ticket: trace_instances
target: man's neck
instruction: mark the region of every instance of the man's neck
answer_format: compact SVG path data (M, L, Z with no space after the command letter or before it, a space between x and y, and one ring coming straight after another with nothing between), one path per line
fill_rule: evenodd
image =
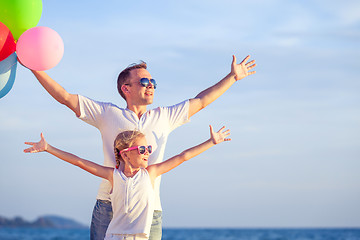
M140 119L143 114L147 111L146 106L147 105L132 105L128 104L127 107L127 108L135 113L138 117Z

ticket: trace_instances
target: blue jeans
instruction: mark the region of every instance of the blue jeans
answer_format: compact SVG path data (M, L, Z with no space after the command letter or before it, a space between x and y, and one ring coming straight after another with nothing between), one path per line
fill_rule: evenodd
M110 201L100 200L98 199L94 207L91 224L90 231L90 240L104 240L107 228L113 216L111 203ZM149 240L161 240L162 234L162 211L154 211L152 224L150 232L150 236Z
M98 199L94 207L90 229L90 240L104 240L107 228L111 220L113 215L112 210L112 206L110 201L102 200Z
M161 240L162 236L162 211L159 211L155 210L153 215L152 226L151 225L149 240Z

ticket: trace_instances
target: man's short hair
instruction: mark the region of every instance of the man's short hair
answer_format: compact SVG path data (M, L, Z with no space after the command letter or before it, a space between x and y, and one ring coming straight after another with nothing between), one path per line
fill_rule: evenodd
M147 65L146 62L142 61L139 62L141 63L134 63L130 65L121 72L118 77L117 84L117 88L120 95L126 100L126 98L122 90L121 89L122 85L128 83L129 75L130 77L130 72L135 69L141 69L139 68L146 69L147 69Z

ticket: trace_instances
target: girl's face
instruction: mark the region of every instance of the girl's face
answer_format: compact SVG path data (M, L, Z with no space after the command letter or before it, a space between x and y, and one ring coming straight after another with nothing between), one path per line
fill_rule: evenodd
M129 163L132 167L137 168L145 168L148 166L148 162L149 152L147 151L146 150L144 154L139 154L139 153L137 149L135 149L125 152L128 154L129 158ZM140 137L134 142L133 146L148 146L145 137Z

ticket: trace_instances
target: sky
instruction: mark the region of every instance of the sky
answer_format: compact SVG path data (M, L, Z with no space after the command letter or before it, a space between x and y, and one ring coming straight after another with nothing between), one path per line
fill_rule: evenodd
M110 102L125 108L125 101L117 94L116 81L119 72L130 64L142 60L146 61L151 75L158 83L154 102L149 108L171 105L196 96L199 92L216 83L229 73L233 54L237 56L238 62L248 55L257 62L256 73L234 84L223 96L191 118L191 122L180 127L170 134L165 153L165 159L209 138L209 123L218 129L224 125L231 130L232 141L220 144L163 176L161 191L163 211L163 227L360 227L360 1L333 1L320 0L308 1L263 0L245 1L240 0L126 1L90 1L43 1L43 12L38 26L47 26L58 32L64 42L64 55L59 64L46 72L69 92L83 95L99 101ZM18 65L16 78L12 90L0 100L0 190L1 194L0 215L11 218L19 216L31 221L42 215L53 214L71 218L89 226L100 179L45 153L25 154L25 141L39 141L41 131L50 144L98 163L103 163L102 145L99 130L76 118L73 112L55 101L41 86L28 69Z

